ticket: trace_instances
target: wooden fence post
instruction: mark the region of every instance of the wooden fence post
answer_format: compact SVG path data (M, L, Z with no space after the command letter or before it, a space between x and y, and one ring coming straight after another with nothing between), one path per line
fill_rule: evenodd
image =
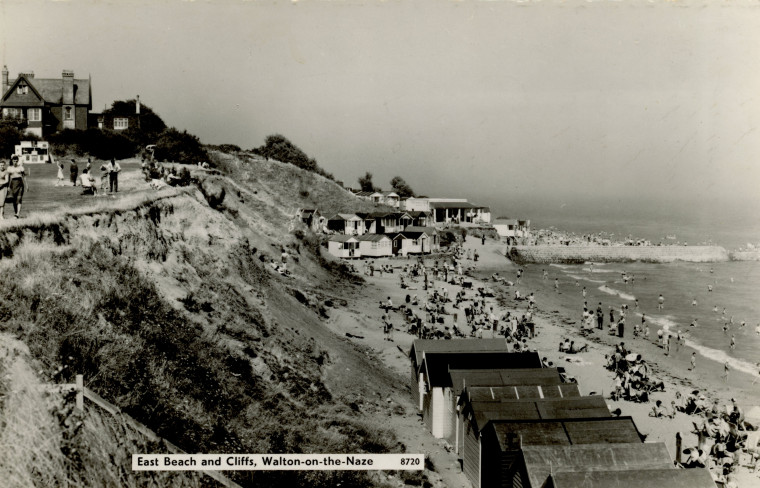
M76 378L76 407L79 412L84 412L84 394L83 375L77 373Z

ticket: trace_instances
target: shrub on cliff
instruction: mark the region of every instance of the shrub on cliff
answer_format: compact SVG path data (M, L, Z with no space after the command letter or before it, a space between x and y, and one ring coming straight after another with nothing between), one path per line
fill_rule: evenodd
M24 122L11 119L0 119L0 158L7 158L14 153L16 144L17 146L21 140L25 140L37 141L39 138L33 134L27 134L23 132L23 130L26 124Z
M209 160L209 155L199 139L199 138L185 131L181 132L175 128L168 128L161 133L156 142L155 157L158 161L168 161L177 162L185 164L195 164L198 162L205 162Z
M334 180L333 175L327 172L319 166L316 160L307 156L303 151L285 137L279 134L267 136L264 145L257 148L252 149L253 153L263 156L268 159L272 159L291 164L298 167L321 175L329 179Z

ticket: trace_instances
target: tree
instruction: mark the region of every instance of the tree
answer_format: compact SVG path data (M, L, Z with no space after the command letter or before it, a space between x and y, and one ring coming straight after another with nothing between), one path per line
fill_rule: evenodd
M406 198L414 196L414 192L410 186L406 183L404 179L399 176L395 176L390 182L393 189L401 198Z
M160 161L166 160L178 162L186 164L195 164L195 163L208 160L208 154L198 138L186 131L181 132L174 128L170 128L163 131L156 142L155 158Z
M378 190L373 184L372 180L373 176L371 172L366 172L364 176L357 179L359 183L361 191L366 191L373 192Z

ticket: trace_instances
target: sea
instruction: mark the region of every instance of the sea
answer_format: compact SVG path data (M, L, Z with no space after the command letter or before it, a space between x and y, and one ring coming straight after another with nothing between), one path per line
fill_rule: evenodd
M727 360L732 369L758 375L760 359L760 261L735 261L716 263L600 263L577 265L550 265L551 277L559 276L564 287L587 288L589 305L594 310L600 300L604 303L605 323L608 319L608 306L613 305L617 311L623 303L635 315L627 320L626 336L644 312L650 327L650 334L655 338L658 328L675 335L680 329L686 337L686 343L704 357L723 363ZM530 215L532 229L551 228L578 235L599 234L612 235L617 241L628 237L648 240L653 243L694 245L701 244L719 245L730 251L752 245L760 247L760 205L720 205L708 202L684 205L646 202L585 202L581 204L563 204L548 208L534 208ZM657 303L660 293L665 298L664 309L658 310ZM730 347L732 335L735 339L735 348ZM627 285L622 277L624 272L629 278ZM578 299L582 309L582 299L578 290ZM634 308L638 299L639 309Z

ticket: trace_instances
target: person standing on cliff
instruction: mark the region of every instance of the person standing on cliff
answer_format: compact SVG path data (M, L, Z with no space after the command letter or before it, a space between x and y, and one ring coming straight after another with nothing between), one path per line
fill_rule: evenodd
M118 162L117 163L113 157L111 159L107 166L109 176L109 180L110 190L111 193L118 192L118 175L121 170L121 168Z
M73 159L71 159L70 170L70 179L74 187L75 185L76 187L76 183L78 176L78 167L76 161Z

